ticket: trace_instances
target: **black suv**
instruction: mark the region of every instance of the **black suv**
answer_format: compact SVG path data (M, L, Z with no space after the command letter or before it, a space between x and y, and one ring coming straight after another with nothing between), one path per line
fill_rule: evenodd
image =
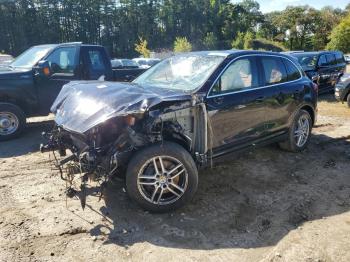
M342 52L334 51L322 51L320 52L289 52L289 56L290 55L296 58L309 78L318 84L320 93L329 91L334 89L336 83L341 75L345 72L346 64L344 57Z
M82 178L82 185L77 189L84 189L89 176L104 181L115 175L126 176L126 189L129 196L145 209L156 212L170 211L183 205L193 197L197 189L198 177L198 168L205 166L213 159L228 153L245 148L279 142L282 148L294 152L302 151L308 144L312 127L316 121L317 95L317 87L304 73L300 67L288 56L270 52L246 51L231 51L200 52L186 53L166 59L148 70L131 83L93 82L76 82L64 86L51 109L55 114L57 127L48 135L49 143L41 146L41 151L58 151L62 157L55 165L61 169L61 174L72 186L66 190L72 197L77 191L73 182L75 176ZM68 157L64 157L68 148L71 152Z

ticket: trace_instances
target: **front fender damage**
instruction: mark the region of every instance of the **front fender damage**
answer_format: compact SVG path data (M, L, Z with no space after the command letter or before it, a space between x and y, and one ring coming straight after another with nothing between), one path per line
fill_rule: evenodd
M51 134L47 134L49 142L41 147L43 152L50 151L54 156L54 164L61 176L67 183L66 193L69 198L75 196L80 199L83 209L85 206L88 181L93 181L98 184L101 198L107 182L114 177L123 177L129 161L135 152L147 146L154 144L161 146L163 141L172 141L181 145L191 153L198 166L206 165L211 155L211 126L209 122L203 96L197 95L181 100L174 100L164 99L149 106L146 100L138 102L139 110L134 110L128 114L118 115L101 123L84 133L79 133L57 125Z

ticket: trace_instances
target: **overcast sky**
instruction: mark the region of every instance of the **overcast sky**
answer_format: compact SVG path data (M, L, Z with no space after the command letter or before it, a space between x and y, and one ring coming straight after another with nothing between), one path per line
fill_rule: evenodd
M295 6L298 5L309 5L315 8L320 9L325 6L331 6L335 8L341 8L343 9L350 1L348 0L330 0L332 1L326 0L306 0L308 1L302 0L256 0L260 5L260 10L264 13L274 11L279 11L284 9L289 5ZM233 2L241 2L238 0L233 0Z

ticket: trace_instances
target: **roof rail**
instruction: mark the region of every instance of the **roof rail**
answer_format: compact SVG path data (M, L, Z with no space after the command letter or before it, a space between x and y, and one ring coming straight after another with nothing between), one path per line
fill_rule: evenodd
M68 42L64 43L60 43L60 45L73 44L82 44L82 42Z

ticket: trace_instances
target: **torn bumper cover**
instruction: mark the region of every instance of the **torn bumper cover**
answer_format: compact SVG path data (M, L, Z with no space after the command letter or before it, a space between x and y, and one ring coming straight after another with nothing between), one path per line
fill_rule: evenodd
M165 140L173 141L180 144L190 152L199 165L205 164L207 158L208 144L207 126L208 121L206 109L201 97L180 91L168 89L149 87L145 88L132 83L117 83L94 81L90 82L75 82L65 85L50 110L55 114L56 126L52 132L46 135L49 142L41 147L42 152L53 151L55 158L55 166L59 169L62 179L69 182L67 192L77 192L72 189L74 179L78 177L82 180L81 188L85 188L86 177L105 182L113 175L122 175L134 152L150 144L160 143ZM54 151L58 151L60 156L65 158L58 158ZM68 150L68 157L65 157Z

